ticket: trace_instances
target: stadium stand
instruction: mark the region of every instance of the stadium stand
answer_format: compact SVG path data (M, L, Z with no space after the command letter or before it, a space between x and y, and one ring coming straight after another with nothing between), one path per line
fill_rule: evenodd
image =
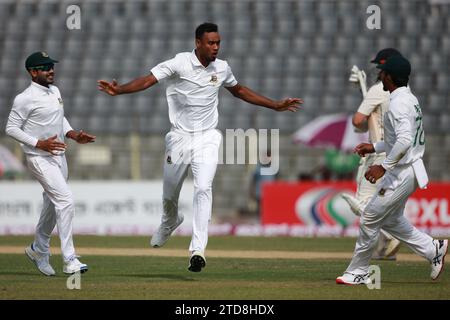
M353 0L269 0L179 0L175 1L155 0L111 1L90 0L76 1L81 9L81 30L66 29L68 1L15 1L1 0L0 5L0 142L13 149L17 147L3 132L13 99L30 82L23 66L25 57L33 51L45 50L60 61L56 68L56 79L64 100L65 111L74 128L82 128L99 136L97 144L109 146L113 152L113 162L107 167L91 169L77 164L77 146L72 144L68 153L72 179L128 179L130 175L129 161L130 133L137 133L141 140L142 179L161 178L164 152L163 137L169 128L164 88L160 86L132 96L112 98L97 91L96 80L116 78L123 83L146 73L156 64L182 51L191 51L194 46L194 28L204 21L217 22L222 38L221 58L228 60L239 82L273 98L297 96L305 99L304 109L293 116L273 113L235 100L225 89L221 94L219 129L234 128L279 128L284 149L280 156L289 167L281 169L281 177L294 180L299 172L311 170L320 154L292 144L289 136L301 126L319 115L355 111L361 99L360 92L347 81L351 65L356 64L367 71L373 81L374 68L369 62L377 51L385 47L396 47L411 61L413 68L411 86L422 103L428 142L426 158L432 180L450 180L450 174L445 170L450 158L450 138L448 133L450 92L450 3L445 1L401 0L397 1ZM247 166L221 166L216 177L215 206L218 211L229 209L230 201L240 206L247 200L234 186L245 184L245 176L252 170ZM366 28L366 8L372 4L380 5L383 22L379 31Z

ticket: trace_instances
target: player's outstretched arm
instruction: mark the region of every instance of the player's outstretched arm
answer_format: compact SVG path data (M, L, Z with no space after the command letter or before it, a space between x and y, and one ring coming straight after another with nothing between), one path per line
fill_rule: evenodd
M303 102L303 100L298 98L288 98L283 100L277 101L272 100L259 94L244 86L238 84L232 87L226 87L234 96L252 104L261 106L272 109L276 111L287 111L296 112L299 108Z
M146 76L140 77L128 83L121 85L119 85L115 79L111 82L103 80L98 80L98 90L103 91L112 96L116 96L116 95L132 93L144 90L150 87L158 82L156 77L152 74Z

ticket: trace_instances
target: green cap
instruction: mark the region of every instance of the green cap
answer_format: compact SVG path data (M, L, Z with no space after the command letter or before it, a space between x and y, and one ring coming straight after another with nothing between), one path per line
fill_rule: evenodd
M377 68L378 68L393 76L394 76L402 78L408 78L411 72L411 67L410 63L407 59L402 56L398 55L391 57L387 59L387 61L383 64L378 65Z
M58 61L51 58L49 56L46 52L42 51L43 52L36 52L27 57L25 64L26 69L27 69L39 66L57 63Z

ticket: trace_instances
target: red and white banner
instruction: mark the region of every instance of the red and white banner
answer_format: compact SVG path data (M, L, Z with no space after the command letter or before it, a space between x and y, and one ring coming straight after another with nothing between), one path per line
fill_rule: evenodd
M262 215L262 223L265 228L279 226L283 226L286 235L291 235L297 233L308 235L356 235L359 219L351 211L347 204L339 195L343 192L354 193L356 187L353 182L303 182L299 183L279 182L265 184L263 192ZM450 183L436 183L429 183L428 189L422 190L418 189L409 199L406 205L405 214L412 223L421 230L437 236L443 236L450 235L450 215L449 211L450 193Z
M163 181L157 180L140 182L124 181L70 181L69 185L74 195L75 207L75 216L73 222L74 234L117 235L150 235L159 227L162 211L162 199ZM40 215L42 204L42 188L38 182L0 182L0 235L33 234ZM193 209L192 204L193 188L193 182L189 180L184 182L179 199L179 210L184 214L185 218L182 226L176 230L176 234L191 235Z
M305 237L328 236L356 236L358 232L358 219L350 210L347 204L339 195L343 192L355 192L354 182L323 183L317 182L304 182L298 183L276 182L264 185L264 199L262 205L261 224L235 225L230 223L209 225L209 235L266 236L301 236ZM159 224L162 210L161 205L162 181L142 182L116 181L70 182L76 204L76 215L74 221L74 232L82 234L115 235L119 234L144 235L151 235ZM41 194L42 190L38 183L32 182L19 183L3 182L0 185L0 235L9 234L33 234L38 219L42 201ZM436 237L450 236L450 215L449 211L450 193L450 183L431 183L427 190L417 190L408 200L404 214L420 229ZM193 183L186 180L180 195L180 210L184 212L185 221L181 227L177 229L176 234L183 235L191 235L192 223L192 205Z

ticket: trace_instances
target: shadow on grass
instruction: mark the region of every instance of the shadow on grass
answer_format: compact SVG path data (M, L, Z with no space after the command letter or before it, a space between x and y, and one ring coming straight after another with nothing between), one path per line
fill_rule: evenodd
M159 279L173 280L180 281L197 281L197 280L190 277L180 276L181 275L165 274L126 274L128 275L123 274L119 274L118 277L133 277L140 278Z

